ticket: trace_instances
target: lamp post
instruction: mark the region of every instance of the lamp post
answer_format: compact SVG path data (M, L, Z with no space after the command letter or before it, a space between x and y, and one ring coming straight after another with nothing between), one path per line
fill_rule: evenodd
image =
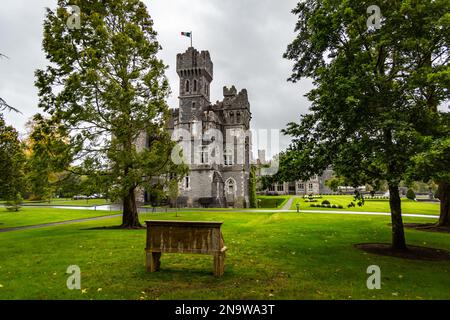
M300 203L298 202L296 203L297 213L299 213L300 205Z

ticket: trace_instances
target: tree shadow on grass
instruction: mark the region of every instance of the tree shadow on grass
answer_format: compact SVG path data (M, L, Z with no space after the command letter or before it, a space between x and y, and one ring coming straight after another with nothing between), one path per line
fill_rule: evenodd
M407 228L413 229L421 231L432 232L446 233L450 233L450 227L446 226L437 226L436 224L430 223L405 223L404 225L406 229Z
M368 253L379 255L388 256L405 259L427 261L450 261L450 252L442 249L429 248L425 247L415 246L407 246L407 251L394 250L390 244L382 243L365 243L354 245L355 247L364 251Z
M124 228L119 225L120 226L107 226L97 227L87 228L79 229L83 231L90 230L143 230L147 228L144 226L137 228Z

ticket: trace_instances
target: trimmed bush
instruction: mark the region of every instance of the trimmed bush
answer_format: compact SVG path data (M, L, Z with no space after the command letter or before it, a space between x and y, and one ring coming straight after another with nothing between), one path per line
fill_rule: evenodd
M323 200L322 203L322 205L328 205L331 203L327 200Z
M407 190L406 197L411 200L413 200L417 197L416 196L413 190L411 188Z

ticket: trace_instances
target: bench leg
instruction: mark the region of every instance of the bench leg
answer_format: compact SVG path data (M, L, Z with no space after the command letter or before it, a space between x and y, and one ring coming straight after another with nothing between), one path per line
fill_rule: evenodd
M223 275L224 274L225 258L225 253L214 254L214 275L217 277L219 277Z
M159 252L146 252L146 268L148 272L152 272L159 271L160 267L160 261L161 253Z

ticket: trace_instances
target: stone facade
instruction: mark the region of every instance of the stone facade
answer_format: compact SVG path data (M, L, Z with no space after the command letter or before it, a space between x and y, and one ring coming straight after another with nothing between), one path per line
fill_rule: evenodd
M275 183L268 188L265 192L266 194L291 195L298 195L321 194L329 194L334 193L330 188L326 186L325 182L330 179L333 175L333 171L330 169L326 169L321 176L317 175L307 181L303 181L299 180L290 182L279 183Z
M246 88L238 92L234 86L230 88L224 87L223 92L224 99L213 104L210 101L210 85L213 79L213 64L208 51L198 51L190 46L186 52L177 55L177 62L176 69L180 79L179 86L179 108L172 109L172 116L169 123L169 129L172 133L172 138L182 148L185 161L189 166L190 172L180 184L178 204L182 206L193 207L249 207L248 187L250 164L251 136L249 131L251 116L250 108Z

